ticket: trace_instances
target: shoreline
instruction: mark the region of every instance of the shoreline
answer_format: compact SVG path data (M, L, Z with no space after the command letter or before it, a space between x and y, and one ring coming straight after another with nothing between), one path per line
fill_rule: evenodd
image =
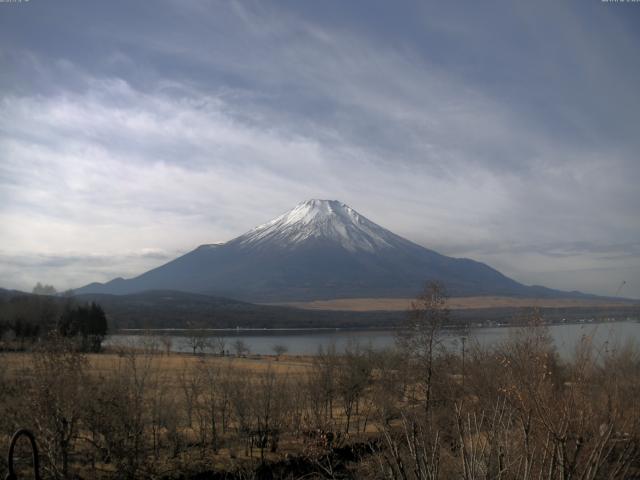
M187 336L193 333L222 333L218 336L238 336L233 334L260 336L269 336L274 333L284 334L289 333L293 336L318 333L345 332L392 332L401 330L402 326L393 326L388 326L322 327L312 328L307 327L295 328L255 328L251 327L233 328L149 328L121 329L107 335L143 335L155 333L162 334L175 334L175 336ZM623 319L614 318L608 319L591 319L541 322L539 326L555 326L584 324L585 325L594 325L615 323L640 322L640 317L627 317ZM498 322L490 324L477 323L462 325L458 324L442 326L442 331L479 330L484 329L528 326L527 322Z

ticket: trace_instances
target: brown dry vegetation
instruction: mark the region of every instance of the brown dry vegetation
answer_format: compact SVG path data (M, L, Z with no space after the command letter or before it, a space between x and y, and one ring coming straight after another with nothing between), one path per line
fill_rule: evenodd
M150 342L148 349L92 355L81 354L67 341L50 341L28 353L0 354L0 447L5 452L10 433L20 426L33 430L40 445L44 478L293 478L458 479L620 479L640 476L640 356L634 346L595 348L585 336L572 362L562 362L554 351L546 328L536 323L520 330L502 345L488 351L470 347L463 353L442 350L438 328L448 320L445 300L429 291L415 302L407 329L394 351L374 352L353 346L340 356L331 350L314 357L246 358L167 354ZM0 463L0 476L7 464Z
M476 297L449 297L449 308L462 310L469 309L518 308L565 308L588 307L623 307L633 305L632 301L619 301L595 299L557 298L553 299L504 297L492 296L480 296ZM347 311L404 311L408 309L412 300L405 298L347 298L343 299L319 300L308 302L300 302L278 303L282 305L312 310Z

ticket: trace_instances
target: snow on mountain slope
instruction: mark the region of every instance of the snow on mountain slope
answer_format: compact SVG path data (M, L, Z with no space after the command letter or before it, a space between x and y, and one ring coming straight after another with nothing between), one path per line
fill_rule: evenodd
M367 297L413 297L426 281L435 280L443 283L451 295L476 295L558 296L567 294L537 287L527 287L507 277L487 265L468 259L447 257L409 241L370 221L345 204L334 200L309 200L278 217L224 244L203 245L180 257L131 279L117 279L105 284L91 284L76 291L80 293L101 293L122 294L163 289L212 294L255 302L302 301L325 299Z
M310 239L316 239L337 243L349 251L362 251L373 252L379 249L392 247L399 237L370 221L345 204L334 200L324 200L312 199L297 205L296 207L271 221L261 225L232 241L234 243L246 246L258 246L268 244L275 244L282 248L293 248Z

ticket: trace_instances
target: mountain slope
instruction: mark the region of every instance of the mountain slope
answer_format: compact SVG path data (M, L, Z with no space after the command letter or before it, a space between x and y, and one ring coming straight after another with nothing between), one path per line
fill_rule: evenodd
M370 221L343 203L327 200L309 200L280 216L224 244L203 245L168 263L129 280L119 278L105 284L94 283L78 289L76 293L98 293L125 294L158 289L177 290L218 295L256 302L295 301L356 297L413 297L426 280L441 281L452 295L563 296L568 294L540 287L526 287L485 264L468 259L451 258L413 243Z

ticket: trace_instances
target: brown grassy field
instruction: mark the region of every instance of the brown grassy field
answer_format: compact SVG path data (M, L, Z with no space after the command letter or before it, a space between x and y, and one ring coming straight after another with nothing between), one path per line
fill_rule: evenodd
M252 355L245 357L220 357L207 355L206 359L209 364L223 368L233 368L254 373L262 373L269 370L279 374L293 375L306 373L311 366L312 357L283 355L280 359L272 355ZM205 356L180 353L171 353L170 355L158 354L149 356L152 369L157 370L161 369L164 374L170 377L178 375L185 371L195 370ZM88 363L88 371L95 376L108 374L114 371L114 367L122 360L122 354L108 348L105 353L85 355ZM15 375L27 371L33 362L33 354L29 352L0 352L0 361L6 374Z
M156 348L130 350L116 349L99 354L83 354L67 338L35 343L31 352L0 352L0 451L6 451L10 436L18 428L31 428L40 444L44 478L143 479L270 478L415 480L497 478L517 480L582 478L586 480L638 478L640 474L640 351L632 346L599 350L585 335L572 362L560 359L545 328L537 317L495 349L470 348L463 353L431 348L438 340L435 316L430 322L418 324L395 351L349 349L342 354L331 351L313 357L281 356L220 357L211 355L167 354ZM7 463L0 457L0 479L6 475Z
M448 301L449 308L462 310L469 309L514 308L563 308L586 307L622 307L632 305L633 301L614 301L595 299L580 299L570 298L548 299L501 297L497 296L478 296L476 297L451 297ZM311 310L347 311L403 311L409 308L412 299L402 298L347 298L345 299L321 300L306 302L292 302L276 304Z
M198 421L203 421L205 415L202 397L206 394L203 376L204 372L218 372L215 377L222 382L216 387L224 389L238 381L256 387L255 396L262 386L261 380L273 374L285 385L303 382L313 368L312 357L298 356L250 355L246 357L202 355L154 352L126 349L109 349L99 354L82 354L85 389L89 388L81 398L68 397L66 401L86 403L99 384L105 382L111 386L105 392L118 385L117 377L123 376L125 382L132 381L144 400L140 411L146 417L143 436L146 443L151 435L149 431L154 429L149 417L155 401L174 411L165 414L180 420L174 431L180 438L177 442L180 456L169 460L170 455L165 452L161 458L155 458L159 471L177 469L237 469L237 462L250 464L256 457L258 448L254 445L252 454L246 447L246 442L237 438L238 423L235 419L226 433L218 433L220 445L214 452L207 446L207 460L201 458L204 446L196 448L191 445L204 442ZM0 451L6 452L9 436L18 426L36 429L30 423L34 417L19 405L29 405L33 400L30 394L16 402L12 402L13 395L6 397L9 392L23 385L34 385L43 381L36 371L37 355L30 351L17 352L0 352L0 380L13 387L0 394L0 411L7 413L10 421L0 434ZM75 471L81 473L81 478L121 478L115 464L102 462L92 457L90 445L77 439ZM285 436L279 443L279 455L266 451L266 457L273 461L300 450L298 442ZM125 388L122 407L135 409L135 397L129 389ZM52 374L60 377L56 387L66 391L67 372L53 368ZM4 478L6 465L0 460L0 478ZM158 434L167 442L166 424ZM186 410L193 410L193 420L185 420ZM80 430L77 438L88 437L89 431ZM221 380L222 372L230 372L225 384ZM148 473L138 473L135 478L145 478ZM15 425L10 417L15 416L21 419ZM107 409L102 415L117 416ZM21 466L25 475L30 471L27 467ZM341 413L336 405L335 413L338 417ZM7 409L7 401L15 405Z

